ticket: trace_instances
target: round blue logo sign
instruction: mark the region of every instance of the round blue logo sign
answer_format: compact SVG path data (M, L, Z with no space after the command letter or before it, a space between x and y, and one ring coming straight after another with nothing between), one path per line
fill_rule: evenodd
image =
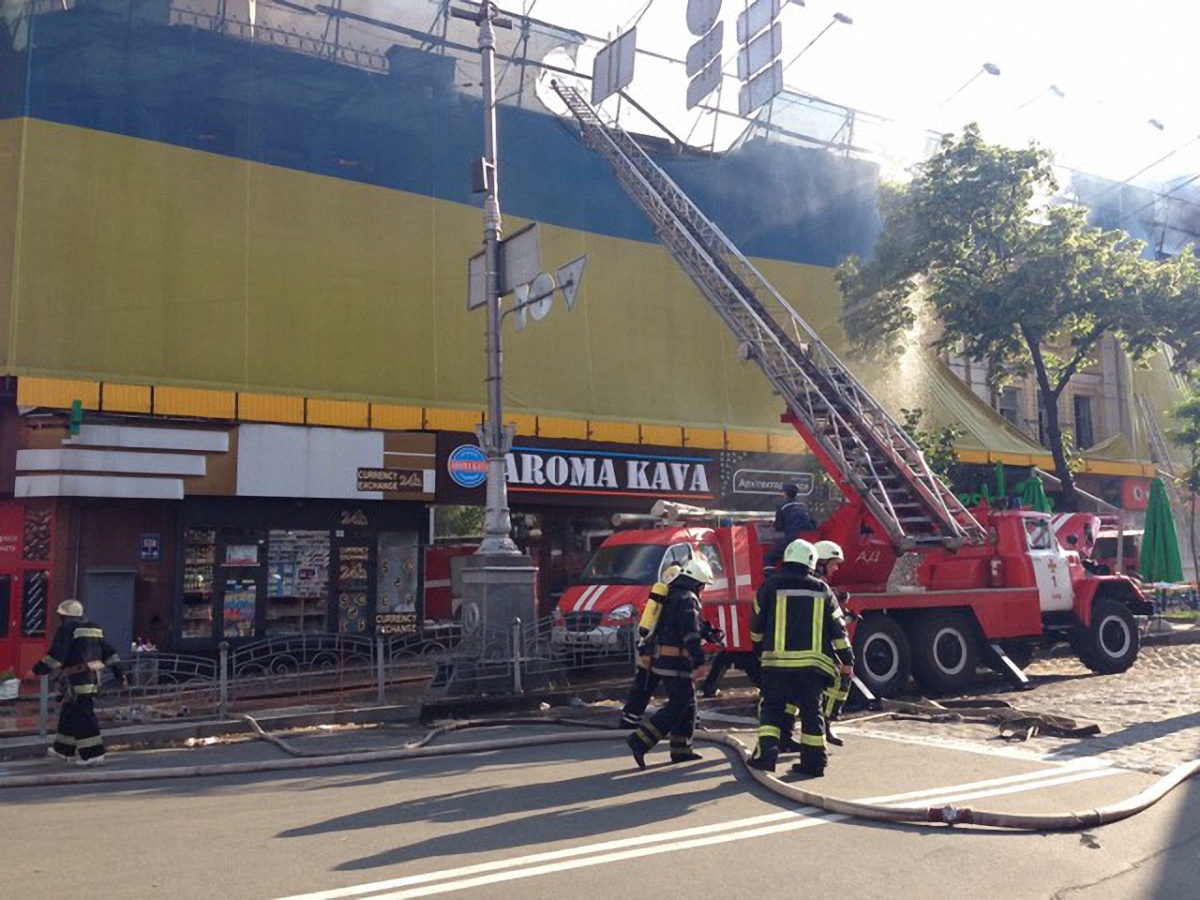
M487 480L487 458L480 448L474 445L461 445L453 450L449 455L447 463L448 474L455 483L464 488L477 488Z

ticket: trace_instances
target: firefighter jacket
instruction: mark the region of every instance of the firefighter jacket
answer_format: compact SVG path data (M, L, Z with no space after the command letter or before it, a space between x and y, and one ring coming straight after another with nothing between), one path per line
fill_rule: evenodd
M32 668L35 675L55 674L65 680L71 694L80 696L98 693L100 675L106 667L111 667L118 680L124 678L119 656L115 650L106 640L101 628L86 620L70 619L63 622L57 630L47 655Z
M765 581L756 595L751 622L751 640L761 653L761 664L764 668L815 669L833 678L838 672L838 665L853 665L853 656L840 606L829 587L802 566L785 563L780 572Z
M692 590L672 585L663 603L655 634L657 646L657 654L652 667L653 672L665 677L679 677L690 678L695 668L704 664L705 656L702 648L701 625L701 605L698 597Z
M789 500L781 505L777 510L773 526L775 531L783 534L788 541L796 539L802 531L813 531L816 527L808 507L796 500Z

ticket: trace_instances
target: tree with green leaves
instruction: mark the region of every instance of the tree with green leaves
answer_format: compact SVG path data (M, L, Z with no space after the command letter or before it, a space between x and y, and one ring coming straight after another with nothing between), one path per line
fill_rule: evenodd
M1193 389L1183 401L1170 411L1180 426L1169 433L1171 440L1188 454L1188 465L1180 477L1180 485L1188 502L1189 530L1189 541L1194 571L1200 576L1199 553L1197 542L1197 503L1200 498L1200 389Z
M1182 285L1196 284L1194 260L1156 264L1141 258L1144 245L1122 232L1091 227L1085 209L1051 203L1058 189L1048 152L1035 146L1013 149L985 142L975 124L956 137L948 136L907 185L885 186L879 199L884 228L870 260L848 259L836 273L846 305L846 328L859 350L898 351L924 303L942 327L934 348L950 350L987 365L995 389L1014 376L1033 374L1045 408L1047 438L1067 510L1078 503L1058 403L1074 375L1093 361L1102 339L1112 334L1135 361L1152 353L1171 326L1163 308L1181 295Z
M947 426L931 431L921 427L925 411L920 408L908 409L902 407L903 425L905 430L921 450L932 471L950 486L953 467L958 464L959 459L955 444L965 432L957 426Z

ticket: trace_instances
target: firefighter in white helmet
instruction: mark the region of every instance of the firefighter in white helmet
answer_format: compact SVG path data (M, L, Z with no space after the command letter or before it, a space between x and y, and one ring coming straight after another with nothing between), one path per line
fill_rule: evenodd
M850 679L842 675L839 671L832 686L824 694L824 709L825 731L827 742L835 746L843 746L844 740L834 733L832 725L839 717L848 698L850 687ZM841 546L833 541L823 540L814 544L817 560L816 575L832 587L832 580L838 569L845 559ZM849 596L846 592L833 590L844 615L850 615L845 608L845 603Z
M620 725L631 728L637 727L660 680L652 671L652 667L655 644L654 635L662 609L662 605L669 591L669 585L680 572L680 565L670 565L663 571L661 581L656 582L651 588L637 627L637 665L634 679L620 717Z
M813 575L817 560L812 543L798 539L786 546L780 571L765 581L756 595L751 625L751 638L762 659L762 694L758 743L749 764L762 771L775 771L788 703L798 707L800 722L800 761L792 771L811 776L823 776L827 762L822 696L839 672L848 676L852 669L853 657L840 608L828 585Z
M663 737L669 737L671 762L683 762L701 758L691 749L696 717L696 700L693 675L705 662L701 632L702 620L699 593L714 580L711 567L703 556L695 555L683 564L680 572L669 586L655 630L657 650L649 671L661 679L667 693L667 701L653 716L630 735L627 742L639 768L645 768L645 756Z

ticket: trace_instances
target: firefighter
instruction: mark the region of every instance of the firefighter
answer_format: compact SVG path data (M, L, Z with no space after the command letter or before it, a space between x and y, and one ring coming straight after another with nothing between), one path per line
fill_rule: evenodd
M638 768L645 768L645 756L663 737L670 737L670 762L684 762L701 758L691 749L696 717L696 698L692 675L705 661L701 634L702 620L699 593L714 580L711 567L703 556L694 556L683 565L679 574L670 584L655 631L657 649L650 671L659 677L666 688L667 702L646 722L630 735L627 741Z
M118 654L106 640L101 628L85 619L83 605L75 600L66 600L57 607L58 614L63 617L46 656L33 667L33 675L56 674L62 687L62 703L54 742L47 752L49 757L63 761L77 758L79 764L87 766L103 765L105 750L94 708L94 699L99 690L100 676L106 667L111 668L120 686L124 685L125 679Z
M751 624L751 638L761 658L762 680L759 739L749 765L762 771L775 771L787 706L793 703L798 709L801 728L799 761L791 771L812 776L823 776L827 761L822 697L839 672L848 678L852 671L853 657L840 608L829 587L813 574L817 555L811 543L798 539L787 546L780 571L765 581L757 593Z
M844 745L844 740L834 733L833 724L839 717L849 696L850 680L839 673L835 676L834 684L825 692L824 701L825 735L828 743L839 747ZM838 569L845 559L842 549L836 542L823 540L813 544L817 557L816 575L833 589L831 582ZM834 594L845 616L850 616L843 606L849 597L848 593L834 590Z
M816 526L808 507L798 500L799 488L795 483L784 483L781 489L783 503L778 507L773 524L774 531L781 533L783 537L764 555L764 566L769 572L777 566L789 544L799 538L801 532L815 530Z
M668 593L669 585L679 573L681 566L671 565L664 570L661 580L652 586L638 625L637 661L635 676L620 718L620 725L634 729L640 725L641 719L660 680L652 671L655 629L662 610L662 604Z

